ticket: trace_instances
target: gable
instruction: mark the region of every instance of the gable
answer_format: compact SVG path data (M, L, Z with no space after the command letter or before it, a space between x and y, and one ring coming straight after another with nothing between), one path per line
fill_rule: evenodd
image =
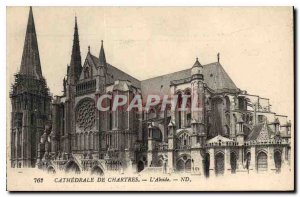
M93 60L90 54L88 54L85 60L80 76L79 80L83 80L87 78L91 79L92 77L93 79L93 76L97 75L97 68L94 61Z
M220 143L225 142L232 142L234 141L230 139L222 136L220 135L218 135L213 138L207 141L207 143L217 143L222 142Z
M259 141L264 141L269 139L269 135L268 131L267 126L265 123L261 130L256 140Z

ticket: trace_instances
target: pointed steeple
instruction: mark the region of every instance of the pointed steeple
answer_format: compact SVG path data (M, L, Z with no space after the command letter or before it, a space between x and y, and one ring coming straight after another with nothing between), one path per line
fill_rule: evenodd
M201 66L202 68L202 66L199 61L198 58L199 57L197 57L195 62L193 66L193 67L197 67Z
M72 53L71 57L70 68L68 74L68 79L69 79L71 83L75 83L79 78L81 73L82 68L81 63L81 57L79 40L78 27L77 22L77 18L75 15L75 23L73 40Z
M106 66L106 60L103 44L103 40L101 40L101 47L99 57L100 65L102 66Z
M28 20L26 34L22 57L20 70L20 74L29 76L34 77L38 79L42 79L42 73L39 54L38 45L35 27L33 14L32 9L32 7L30 7Z
M197 57L196 60L193 66L192 67L191 72L192 80L203 80L203 67L200 63Z

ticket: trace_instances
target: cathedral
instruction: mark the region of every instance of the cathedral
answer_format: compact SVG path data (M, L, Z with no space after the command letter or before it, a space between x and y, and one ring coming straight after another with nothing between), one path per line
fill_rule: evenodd
M23 53L19 72L15 76L15 81L11 88L10 95L12 109L11 114L11 151L10 158L12 168L36 168L52 173L60 172L81 173L88 173L101 176L112 173L138 173L142 174L161 173L169 174L178 173L187 173L206 177L242 173L279 173L283 170L291 170L291 123L286 116L277 114L271 110L271 105L269 99L249 94L244 90L240 90L228 75L219 61L219 54L216 62L204 65L197 58L184 70L144 80L139 80L108 63L105 54L104 46L102 41L99 54L92 54L90 49L83 60L81 56L79 36L79 27L75 17L72 52L70 62L66 68L66 77L62 80L63 94L55 96L51 95L42 72L32 8L30 8ZM178 95L177 108L168 107L163 111L160 104L145 111L132 110L126 111L122 107L111 111L112 102L109 98L103 101L109 107L109 111L99 111L96 106L99 98L105 94L113 96L123 95L130 101L133 97L138 95L144 100L148 95L171 96ZM187 111L178 110L187 94L190 97L186 101ZM201 110L196 110L192 107L191 102L196 96Z

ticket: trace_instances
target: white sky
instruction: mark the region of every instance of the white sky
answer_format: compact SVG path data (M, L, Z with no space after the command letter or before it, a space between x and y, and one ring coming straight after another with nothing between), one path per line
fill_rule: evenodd
M294 101L293 88L293 31L292 8L283 7L271 8L257 8L253 7L235 8L190 8L186 7L176 8L139 8L129 7L125 8L75 7L33 7L33 11L38 39L43 74L46 79L52 94L60 94L62 90L62 81L66 71L66 65L70 63L74 26L74 16L77 15L82 59L84 62L89 44L93 55L98 56L102 38L104 42L107 61L111 64L141 80L152 77L192 67L197 56L203 65L217 60L216 53L221 52L221 63L228 74L239 88L260 96L270 98L273 111L287 115L293 120ZM20 66L29 8L25 7L7 7L7 74L8 86L13 82L13 74L17 72Z

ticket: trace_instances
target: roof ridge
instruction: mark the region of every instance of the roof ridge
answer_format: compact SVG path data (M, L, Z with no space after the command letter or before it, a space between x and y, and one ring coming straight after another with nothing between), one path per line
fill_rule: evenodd
M140 80L135 77L134 77L131 75L118 68L114 66L109 63L106 64L116 69L121 72L122 72L127 75L140 82L142 81Z
M181 70L166 74L157 76L155 77L153 77L142 80L140 81L144 81L156 78L162 77L168 75L170 75L181 72L191 70L191 68L186 69L182 70Z
M191 70L191 68L185 68L187 69L180 70L170 73L168 73L166 74L153 77L142 80L140 81L144 81L156 78L161 77L168 75L174 74L179 72L188 71L186 70ZM201 65L204 67L213 65L218 64L222 66L219 62L212 62L212 63Z

